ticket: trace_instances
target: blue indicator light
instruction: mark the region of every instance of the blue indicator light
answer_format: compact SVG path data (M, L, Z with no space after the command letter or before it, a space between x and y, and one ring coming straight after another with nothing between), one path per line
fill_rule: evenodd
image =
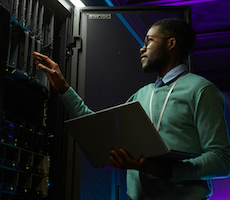
M14 125L13 124L9 124L9 126L14 127Z
M9 135L8 136L9 138L13 138L13 136Z

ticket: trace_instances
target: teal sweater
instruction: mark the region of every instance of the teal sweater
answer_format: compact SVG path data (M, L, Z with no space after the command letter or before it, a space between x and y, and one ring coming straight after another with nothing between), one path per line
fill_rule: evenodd
M211 192L210 180L215 177L229 175L230 171L230 154L227 128L224 116L224 101L221 93L212 83L201 77L190 73L188 73L179 80L169 98L159 129L159 133L166 144L170 149L188 152L202 155L196 158L183 160L171 163L173 170L173 174L172 179L156 179L147 174L134 170L127 170L127 194L134 200L169 200L198 200L210 196ZM150 84L142 88L133 95L128 101L139 101L149 117L151 111L153 116L153 123L156 127L164 101L173 83L155 89L152 104L152 109L150 112L150 98L155 84ZM60 96L73 117L84 115L92 112L84 103L71 87L66 93Z

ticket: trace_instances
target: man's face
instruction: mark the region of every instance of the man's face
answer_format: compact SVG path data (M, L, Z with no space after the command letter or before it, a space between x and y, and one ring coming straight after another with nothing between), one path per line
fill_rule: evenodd
M147 33L146 38L146 44L140 49L141 57L142 68L146 73L155 72L160 72L161 70L164 66L167 61L167 57L166 44L167 38L164 37L163 34L159 33L159 26L152 26Z

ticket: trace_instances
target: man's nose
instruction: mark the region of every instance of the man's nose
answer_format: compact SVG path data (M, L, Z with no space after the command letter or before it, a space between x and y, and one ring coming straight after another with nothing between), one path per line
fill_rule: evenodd
M143 45L141 49L140 47L140 54L144 53L147 49L145 45Z

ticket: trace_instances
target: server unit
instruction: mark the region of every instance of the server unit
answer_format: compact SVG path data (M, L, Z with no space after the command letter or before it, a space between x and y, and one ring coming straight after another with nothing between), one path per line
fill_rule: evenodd
M66 145L63 145L63 129L62 124L57 123L60 118L63 122L64 112L62 105L58 100L57 94L50 89L46 75L35 66L33 59L33 52L38 51L48 56L57 61L62 69L64 74L68 71L68 61L71 55L65 56L71 45L71 39L68 34L72 35L72 23L71 21L73 6L68 0L69 9L65 8L59 1L53 0L48 2L41 0L14 0L12 1L2 1L0 5L0 59L1 63L0 92L1 99L0 104L1 113L0 128L0 199L8 200L9 199L64 199L60 191L60 187L65 187L65 183L58 185L58 177L62 180L66 173L60 174L64 167L58 162L62 161L66 163ZM55 116L58 111L60 116Z

